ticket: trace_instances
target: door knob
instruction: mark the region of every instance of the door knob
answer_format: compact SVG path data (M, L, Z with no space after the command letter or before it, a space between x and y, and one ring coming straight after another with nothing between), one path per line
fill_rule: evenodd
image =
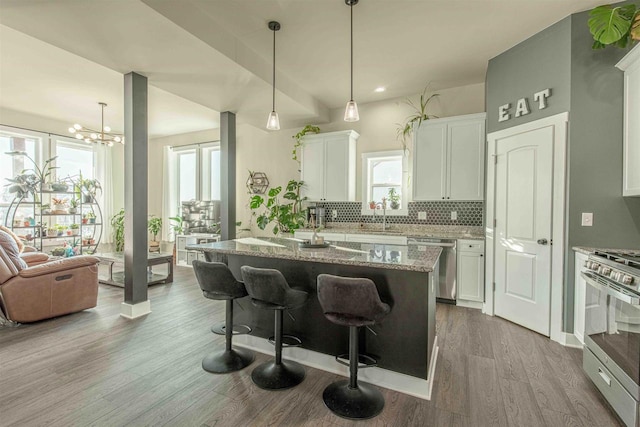
M539 240L538 238L537 243L541 245L546 245L548 244L548 240L544 238L540 239Z

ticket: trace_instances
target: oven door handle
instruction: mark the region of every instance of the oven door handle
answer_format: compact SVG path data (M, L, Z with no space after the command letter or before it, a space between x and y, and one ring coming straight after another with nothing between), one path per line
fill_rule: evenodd
M585 280L587 284L616 298L617 299L622 301L631 305L640 305L640 298L636 296L630 295L617 288L604 284L598 282L593 274L588 272L581 272L581 277Z

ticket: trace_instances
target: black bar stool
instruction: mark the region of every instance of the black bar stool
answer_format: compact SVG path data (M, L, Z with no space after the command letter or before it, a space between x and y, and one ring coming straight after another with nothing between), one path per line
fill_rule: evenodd
M359 356L358 351L358 328L375 324L390 312L390 307L381 301L374 282L366 278L349 278L322 274L317 277L317 288L319 301L326 318L336 324L349 327L349 359L350 379L335 382L326 387L323 393L323 399L326 406L335 414L341 417L351 419L365 419L374 417L380 413L384 407L384 398L379 390L368 384L357 381ZM364 365L368 367L373 365Z
M228 373L242 369L252 363L254 359L253 352L240 348L232 348L233 322L233 300L248 295L243 283L237 281L227 266L223 263L199 261L195 260L192 265L198 282L206 298L226 301L226 324L232 327L225 328L226 344L226 350L208 355L202 361L203 370L214 373Z
M257 268L242 265L241 270L247 291L252 299L252 303L257 307L275 311L275 359L264 363L256 367L252 372L251 376L254 383L261 388L271 390L277 390L286 389L297 385L303 381L305 376L305 371L303 366L296 362L282 360L282 347L300 346L301 342L298 338L286 336L295 339L296 343L283 346L283 311L294 309L304 305L308 297L307 292L291 288L282 274L278 270Z

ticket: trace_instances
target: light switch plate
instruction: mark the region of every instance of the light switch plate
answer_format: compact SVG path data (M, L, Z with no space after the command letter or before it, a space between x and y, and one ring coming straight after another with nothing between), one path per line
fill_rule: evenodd
M457 211L451 211L451 220L453 221L457 220Z
M583 226L593 226L593 213L582 213L582 217L581 224Z
M426 212L422 211L424 212L418 212L418 220L426 220L427 218Z

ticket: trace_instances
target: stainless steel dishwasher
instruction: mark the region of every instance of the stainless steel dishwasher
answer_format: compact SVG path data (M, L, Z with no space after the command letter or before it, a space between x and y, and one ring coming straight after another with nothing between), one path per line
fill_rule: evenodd
M426 238L409 238L407 241L408 245L414 245L418 247L435 246L442 247L442 253L439 260L439 279L438 286L436 290L436 301L441 303L456 304L456 283L457 269L456 240L450 239Z

